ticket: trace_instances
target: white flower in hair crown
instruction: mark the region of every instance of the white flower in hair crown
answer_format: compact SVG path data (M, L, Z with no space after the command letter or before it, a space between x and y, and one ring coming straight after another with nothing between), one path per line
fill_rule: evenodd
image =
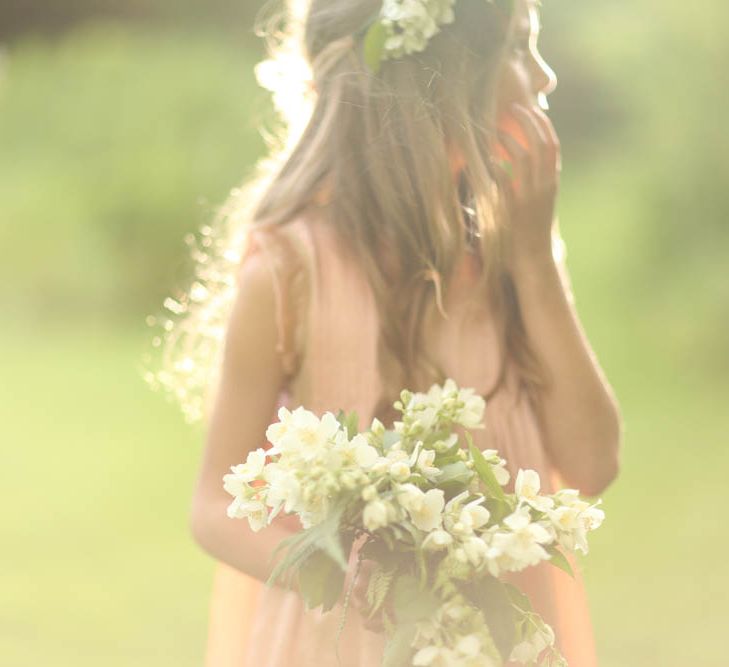
M452 23L455 17L454 8L456 0L384 0L379 15L367 31L364 44L364 53L367 64L374 71L378 71L383 61L398 58L425 50L431 38L441 30L442 26Z

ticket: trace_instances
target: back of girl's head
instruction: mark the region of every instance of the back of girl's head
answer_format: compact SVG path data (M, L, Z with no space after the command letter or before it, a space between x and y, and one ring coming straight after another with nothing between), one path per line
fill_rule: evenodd
M484 280L493 289L499 268L500 235L497 192L491 162L496 94L500 64L511 23L511 4L505 0L456 0L455 19L431 39L424 51L384 62L376 72L365 57L366 32L381 8L381 0L313 0L289 4L284 37L274 44L273 53L298 54L306 63L311 75L312 107L300 135L292 142L255 211L253 220L263 224L283 224L326 193L328 218L368 275L383 319L381 354L396 358L402 371L392 386L425 382L424 378L439 379L440 374L420 348L424 313L448 287L448 277L469 241L480 247ZM299 121L304 107L295 97L280 95L292 106L284 114ZM462 156L464 170L457 179L452 166L452 155Z
M473 296L487 298L505 314L505 336L516 357L529 367L531 360L508 279L503 276L501 250L507 225L493 170L491 151L495 129L496 94L501 63L512 21L512 0L455 0L455 21L443 26L422 52L386 60L375 70L365 56L365 35L382 8L382 0L289 0L263 22L273 57L260 74L277 74L268 83L288 123L279 144L263 164L259 176L244 189L234 192L215 224L217 250L198 263L198 282L208 285L210 298L190 304L183 318L175 326L167 344L168 369L184 354L204 349L211 365L213 344L199 331L221 330L232 295L230 285L223 282L224 297L210 276L224 276L250 225L283 225L316 205L370 281L382 324L379 346L382 368L398 369L387 377L383 405L390 403L402 387L416 389L445 377L423 348L423 326L427 310L445 302L451 273L468 245L479 255L482 279ZM180 373L167 384L179 396ZM457 154L464 167L455 176L452 159ZM194 382L201 386L204 374L198 373Z
M302 209L312 197L326 187L337 210L333 224L346 229L349 239L371 243L374 237L392 236L407 267L416 261L439 272L450 267L443 256L459 249L465 227L462 223L463 188L471 198L472 221L483 232L494 225L494 185L490 167L490 146L493 136L496 89L500 61L510 24L509 0L457 0L454 20L433 37L423 52L384 62L379 72L373 72L365 59L364 38L381 5L381 0L290 0L283 16L284 37L274 41L274 57L286 56L284 67L300 72L302 67L291 67L293 53L305 61L311 73L312 111L306 111L305 100L280 89L274 92L287 103L283 114L302 128L284 142L288 149L279 158L278 166L254 216L257 221L281 223ZM452 175L451 156L458 154L466 165L459 183ZM306 91L285 79L278 87Z

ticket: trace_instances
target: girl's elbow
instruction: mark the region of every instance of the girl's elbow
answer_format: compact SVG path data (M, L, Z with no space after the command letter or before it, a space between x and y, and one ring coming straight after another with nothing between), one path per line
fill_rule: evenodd
M617 478L620 471L620 459L621 441L620 430L616 429L611 433L606 434L607 429L603 429L599 439L591 435L590 440L593 446L589 448L585 447L576 448L572 451L580 454L573 454L561 462L559 469L562 480L568 487L576 489L583 495L590 497L598 496L606 491Z
M599 496L607 490L618 477L620 469L619 463L616 460L605 463L588 478L583 483L580 490L583 494L589 497Z
M208 510L208 505L205 500L199 497L195 497L192 502L188 518L188 525L191 535L198 546L206 552L210 554L211 534L211 528L209 519L210 513Z
M615 481L619 475L621 467L620 462L621 436L619 434L606 443L602 450L605 454L599 457L592 468L591 473L583 480L580 490L583 494L593 497L604 493Z

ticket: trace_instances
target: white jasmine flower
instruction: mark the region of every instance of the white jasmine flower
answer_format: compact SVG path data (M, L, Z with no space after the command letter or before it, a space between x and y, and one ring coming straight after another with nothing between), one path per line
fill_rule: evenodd
M476 568L480 567L486 558L488 551L488 547L484 540L476 536L472 536L465 539L462 543L462 547L470 564Z
M467 657L475 657L478 655L481 648L481 642L476 635L471 634L460 638L455 647L458 652Z
M266 452L262 447L248 453L246 462L231 467L231 473L224 475L223 480L225 490L233 496L242 495L249 484L260 476L264 469L266 457Z
M306 461L315 458L321 448L330 444L332 440L340 430L340 425L333 413L327 412L320 419L313 413L299 406L287 418L280 432L275 430L271 433L272 426L267 429L267 435L274 446L273 453L284 453L289 452L299 455Z
M459 621L469 614L469 609L455 599L448 602L441 608L444 616L454 621Z
M455 445L458 440L458 434L453 433L446 438L446 440L442 440L436 441L433 445L434 450L438 453L444 452L448 450Z
M357 484L355 477L350 473L345 471L340 474L339 480L342 486L347 489L351 490L355 488Z
M397 442L390 447L387 452L386 456L389 462L393 462L398 461L409 462L410 457L407 452L402 449L402 442Z
M377 497L377 490L374 485L370 484L363 489L361 495L362 499L366 501L370 501Z
M254 70L257 81L264 88L272 92L275 109L286 121L292 125L292 131L296 137L301 130L295 121L300 125L300 119L293 118L296 111L300 117L308 114L301 114L302 102L311 93L312 77L311 70L303 57L295 53L286 52L277 54L276 59L268 59L258 64Z
M280 453L277 446L282 437L289 431L292 419L292 414L287 408L283 406L279 408L278 415L279 421L268 426L266 433L267 440L274 446L270 451L271 454L276 454Z
M228 507L226 512L228 517L239 519L248 518L251 529L256 533L268 523L268 515L266 507L260 500L246 500L236 496Z
M398 493L398 501L408 512L414 524L418 529L428 532L441 526L444 503L444 492L440 489L430 489L425 493L412 484L402 484Z
M230 468L235 472L229 473L223 476L223 487L226 492L233 496L243 496L249 487L248 483L243 476L236 474L235 469L237 466Z
M245 481L251 481L260 475L265 465L267 453L262 447L249 452L247 456L246 463L242 465L245 467L245 474L249 475L251 478ZM237 469L240 466L236 466Z
M264 471L264 480L268 483L268 488L266 496L266 501L269 506L276 508L276 514L283 503L284 505L284 512L289 513L300 509L302 501L302 486L296 476L295 471L285 468L279 464L272 463L267 465Z
M506 460L500 457L496 449L481 450L483 455L491 465L491 468L497 481L501 486L505 486L510 481L510 474L506 468Z
M452 498L446 503L445 508L445 513L455 513L459 511L460 505L466 497L470 495L468 489L458 494Z
M437 529L430 532L423 541L422 546L423 550L435 551L443 549L453 543L453 538L451 534L442 529Z
M535 631L532 635L515 646L512 651L509 659L524 664L528 664L537 661L538 657L546 647L553 645L555 637L552 628L545 623L541 629Z
M527 469L519 469L515 485L515 492L520 501L524 502L538 510L544 512L553 507L554 503L550 497L539 494L541 484L539 476L536 471Z
M370 468L370 471L374 474L379 475L387 473L389 469L392 462L389 458L383 456L379 456L375 461Z
M548 531L541 524L532 522L527 508L522 507L504 519L503 523L513 532L505 538L500 538L504 540L500 546L505 553L515 561L515 567L522 569L548 559L549 555L541 545L551 543L551 537Z
M375 418L371 421L370 431L376 436L381 437L385 432L385 427L379 419Z
M489 511L481 505L483 498L478 498L463 507L460 514L459 521L471 530L479 529L487 524L491 516Z
M576 505L585 507L589 505L580 499L578 490L572 489L561 489L553 495L558 504L572 507Z
M586 533L600 526L604 518L604 512L581 501L576 501L571 505L562 505L548 512L547 516L557 532L557 538L561 546L569 550L575 550L587 554L589 550Z
M547 516L559 532L572 532L576 530L580 527L579 522L580 511L576 508L567 506L561 506L547 512Z
M378 451L368 443L365 437L360 434L355 435L350 442L347 438L345 433L341 432L344 437L338 443L338 449L345 453L345 457L348 461L352 461L362 468L367 469L371 468L379 458Z
M442 654L442 648L435 646L427 646L417 651L413 658L412 664L418 667L431 665L437 662Z
M410 467L403 461L396 461L390 465L389 472L392 478L399 482L404 482L410 477L411 473Z
M443 472L437 467L433 465L436 455L436 451L429 449L423 449L419 454L417 460L416 467L423 475L427 479L432 480Z
M486 557L486 565L490 574L495 577L499 577L503 572L507 572L513 569L521 569L513 567L514 563L512 559L506 552L507 547L513 538L511 534L507 533L498 532L488 535L488 546ZM483 539L487 539L486 533Z
M389 514L387 504L379 499L368 502L363 511L363 522L366 528L370 531L374 531L389 524Z
M397 488L397 499L400 505L405 509L409 511L410 509L422 507L424 492L414 484L410 483L403 484L400 484Z
M597 509L596 505L602 502L600 500L596 504L591 506L582 512L581 518L587 531L591 531L600 527L604 521L605 515L604 511Z
M459 424L469 429L484 428L483 419L485 408L485 400L480 396L475 394L473 389L464 389L459 392L459 399L465 403L464 407L460 410L455 420Z

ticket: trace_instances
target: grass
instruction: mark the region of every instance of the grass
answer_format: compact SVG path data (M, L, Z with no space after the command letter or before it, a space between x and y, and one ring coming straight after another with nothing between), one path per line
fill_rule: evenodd
M195 665L201 662L206 623L206 608L211 562L193 545L187 525L187 510L199 452L199 434L183 425L172 407L147 390L135 371L140 338L106 328L49 329L3 333L0 357L6 379L0 393L6 416L3 439L10 454L10 465L3 466L2 485L11 503L4 503L0 509L6 547L0 585L3 613L0 651L7 665L145 665Z
M2 485L10 502L0 507L6 546L0 580L3 615L0 652L11 665L129 665L200 665L204 643L211 562L190 540L186 513L200 449L200 432L183 425L174 408L146 389L135 369L141 345L140 333L104 326L3 331L0 341L0 359L7 381L0 390L6 416L3 441L9 444L10 464L3 467ZM637 341L621 359L613 359L610 375L621 401L626 428L622 475L604 497L607 521L594 536L585 572L603 667L703 665L724 665L719 641L729 586L724 570L723 501L729 454L723 446L729 422L723 402L727 387L673 367L652 355L645 341Z
M189 502L203 435L184 425L174 408L147 390L136 370L145 333L115 316L118 309L144 313L174 279L169 272L182 253L181 235L201 222L193 212L199 195L218 203L261 148L242 109L250 108L251 81L236 78L249 70L250 57L208 35L134 32L111 26L89 26L55 44L24 42L14 50L0 94L0 220L0 244L13 250L3 261L0 292L3 310L33 314L0 331L2 438L9 459L0 469L6 500L0 507L5 549L0 578L0 654L5 665L184 667L202 663L212 562L193 545L187 525ZM724 350L727 325L724 257L708 231L701 246L686 235L686 253L669 262L660 256L640 184L646 165L604 151L591 168L566 160L560 214L579 313L591 342L619 398L626 428L621 476L603 497L608 520L594 536L585 568L602 667L725 665L721 640L729 580L723 572L727 537L722 531L729 418L723 397L729 395Z

